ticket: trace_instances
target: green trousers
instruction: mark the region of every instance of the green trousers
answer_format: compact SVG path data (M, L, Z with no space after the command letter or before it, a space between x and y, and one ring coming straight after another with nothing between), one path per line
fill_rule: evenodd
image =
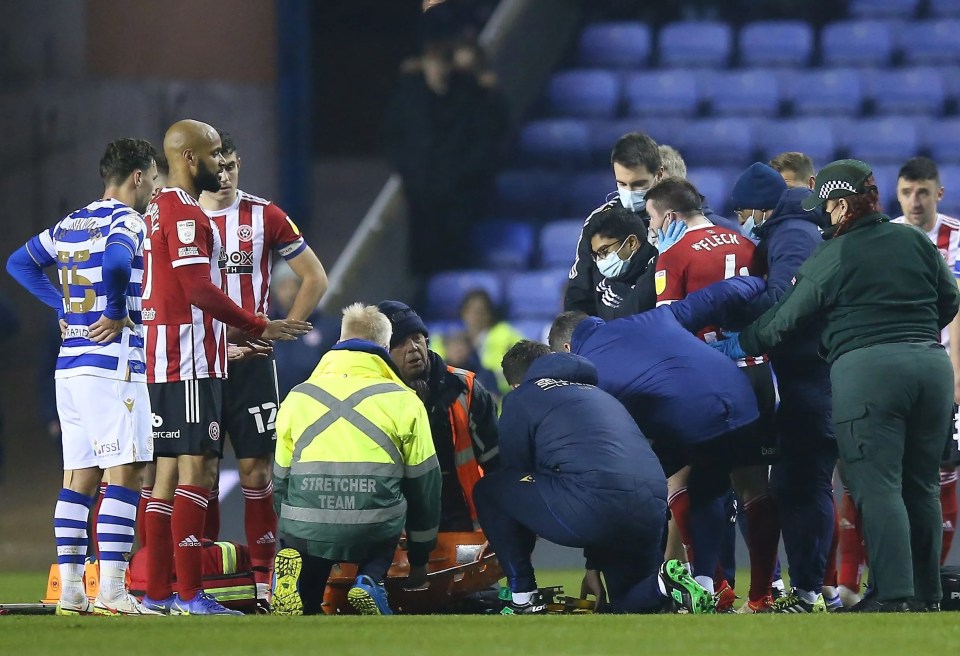
M838 358L832 366L833 412L838 449L845 482L862 516L870 569L870 580L879 601L912 597L927 602L939 601L942 595L939 573L942 525L939 491L939 464L952 422L953 376L949 358L939 344L892 343L857 349Z

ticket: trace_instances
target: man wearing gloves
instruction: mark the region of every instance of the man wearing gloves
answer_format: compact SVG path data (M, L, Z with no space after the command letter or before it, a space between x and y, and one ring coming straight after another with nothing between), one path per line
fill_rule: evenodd
M411 577L416 582L424 580L429 554L436 544L440 514L440 473L425 408L402 380L387 351L391 335L390 321L375 307L356 304L345 308L340 342L322 358L309 380L294 388L282 403L277 420L277 442L274 477L280 529L288 546L277 555L274 609L278 615L320 614L326 581L334 564L343 561L358 563L358 578L348 593L348 602L362 614L381 615L392 614L383 585L402 531L406 528Z

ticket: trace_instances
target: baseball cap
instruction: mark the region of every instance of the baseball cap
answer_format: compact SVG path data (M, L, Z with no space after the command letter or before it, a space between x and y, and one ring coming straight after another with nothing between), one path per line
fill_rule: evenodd
M850 195L862 193L866 190L862 184L872 173L871 168L863 161L852 159L842 159L830 163L823 167L816 175L813 193L802 201L801 205L804 210L810 211L823 204L826 200L839 198Z

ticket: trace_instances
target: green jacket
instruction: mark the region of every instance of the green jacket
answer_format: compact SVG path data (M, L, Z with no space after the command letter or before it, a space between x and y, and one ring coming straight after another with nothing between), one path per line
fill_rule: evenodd
M911 226L892 224L885 215L877 213L863 217L846 233L823 243L798 270L792 289L774 306L741 332L739 338L741 348L750 356L763 353L778 345L791 334L807 327L817 316L825 316L827 323L822 335L821 354L830 364L849 351L877 344L898 342L939 341L939 331L951 321L960 307L957 283L938 250L924 233Z
M277 419L277 441L274 472L275 497L279 506L279 527L285 534L309 541L311 555L342 561L356 561L369 557L371 546L397 537L406 526L411 564L425 564L436 542L440 516L441 476L425 408L415 393L400 380L385 350L362 340L347 340L325 354L308 380L294 388L282 403Z

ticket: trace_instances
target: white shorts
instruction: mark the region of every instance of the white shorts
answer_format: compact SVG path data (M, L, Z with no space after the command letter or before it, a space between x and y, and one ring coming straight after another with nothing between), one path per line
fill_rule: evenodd
M87 375L56 380L57 409L61 424L64 470L98 467L102 469L139 462L149 462L153 460L152 418L150 400L145 382L131 382Z

